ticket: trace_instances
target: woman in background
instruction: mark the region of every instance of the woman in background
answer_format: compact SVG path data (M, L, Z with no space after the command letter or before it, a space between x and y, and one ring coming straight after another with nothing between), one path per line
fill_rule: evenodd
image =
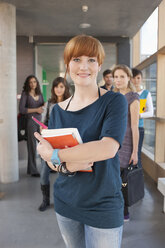
M48 125L49 117L53 107L55 104L65 100L70 97L69 89L68 84L65 79L61 77L57 77L53 82L52 84L51 93L51 98L46 102L43 114L42 115L42 121L47 127ZM42 159L41 160L41 164L42 164L40 176L41 189L43 196L43 200L41 204L38 209L41 211L45 211L46 209L50 204L50 182L49 177L51 169L49 167L46 162Z
M138 151L139 133L138 129L139 115L139 97L137 93L135 93L135 90L131 82L132 74L130 69L125 65L117 65L113 70L112 75L113 73L114 82L115 86L114 90L115 92L119 92L125 96L127 100L128 104L128 113L127 128L123 143L121 148L119 151L119 155L121 171L129 166L130 163L133 163L133 165L136 165L138 161ZM128 208L125 204L124 211L124 220L127 221L129 220L129 215Z
M19 105L19 112L22 114L26 114L27 116L27 139L28 157L27 174L29 174L34 177L38 177L40 176L36 165L36 140L34 136L34 132L39 132L39 126L32 120L32 116L33 116L40 121L41 121L41 115L43 111L44 104L44 100L41 92L39 82L37 78L33 75L31 75L26 78L23 88Z
M141 167L142 167L141 156L141 152L143 143L144 135L144 118L148 118L153 116L153 104L151 94L149 91L142 88L142 72L139 70L135 68L133 68L132 71L133 76L132 81L135 87L140 99L145 99L146 101L146 105L144 111L144 112L139 114L139 138L138 155L138 166Z

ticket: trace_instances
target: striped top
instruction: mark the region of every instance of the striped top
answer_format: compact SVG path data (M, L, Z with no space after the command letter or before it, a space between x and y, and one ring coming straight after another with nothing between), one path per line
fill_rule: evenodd
M139 97L137 93L133 92L128 92L130 93L125 94L126 100L127 98L128 106L128 114L127 127L126 132L125 134L123 143L121 149L119 151L120 167L122 168L126 168L128 167L130 158L132 153L133 147L132 133L131 126L131 122L130 105L136 100L140 101L139 100Z

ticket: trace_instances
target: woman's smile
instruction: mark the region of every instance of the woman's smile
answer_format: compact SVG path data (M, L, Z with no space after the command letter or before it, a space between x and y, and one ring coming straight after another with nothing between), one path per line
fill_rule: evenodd
M90 76L92 74L88 73L78 73L77 75L82 78L86 78Z

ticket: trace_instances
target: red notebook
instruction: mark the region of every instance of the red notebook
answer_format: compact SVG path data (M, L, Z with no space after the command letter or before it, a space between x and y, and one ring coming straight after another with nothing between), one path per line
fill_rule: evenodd
M83 143L80 135L77 128L64 128L62 129L43 129L41 133L42 137L50 143L54 149L63 149L67 147L73 147L79 144ZM85 170L81 170L84 171L91 172L92 170L92 168L90 166L89 168Z
M77 129L75 128L67 128L63 129L43 129L41 135L42 133L42 137L48 141L52 146L55 149L62 149L66 147L66 146L71 147L78 145L78 144L82 143L82 140Z

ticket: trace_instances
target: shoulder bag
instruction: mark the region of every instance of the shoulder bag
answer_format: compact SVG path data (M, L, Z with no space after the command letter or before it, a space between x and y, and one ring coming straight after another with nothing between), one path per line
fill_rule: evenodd
M18 133L18 140L19 142L23 140L27 140L27 127L28 115L26 114L22 114L20 112L17 116ZM27 95L27 100L26 105L28 108L28 97Z
M138 167L137 165L130 164L129 166L121 171L122 187L122 191L126 206L129 207L136 203L144 197L144 180L143 169Z
M28 115L19 113L17 117L18 127L18 141L27 140L27 116Z

